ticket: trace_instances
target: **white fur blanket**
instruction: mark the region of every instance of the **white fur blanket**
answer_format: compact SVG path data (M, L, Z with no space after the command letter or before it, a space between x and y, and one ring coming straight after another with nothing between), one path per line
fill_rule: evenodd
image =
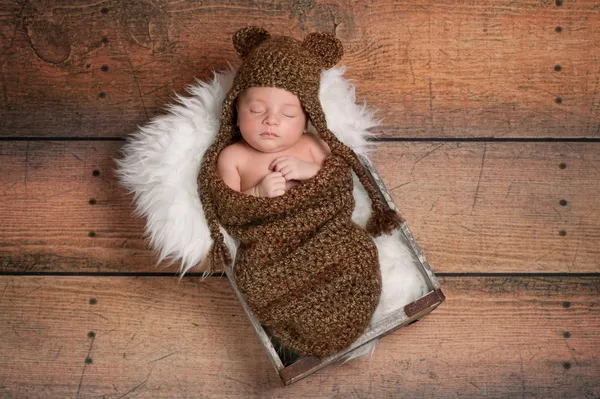
M211 82L200 82L188 88L191 97L177 96L178 104L168 106L169 113L157 117L130 136L122 149L122 158L117 161L117 173L121 183L132 192L137 215L146 218L146 231L150 245L158 253L158 264L165 259L181 262L180 273L184 274L203 260L212 243L197 191L197 175L202 157L218 132L221 104L233 81L235 67L215 74ZM358 154L367 157L373 148L368 138L375 135L367 130L378 125L371 112L355 103L355 88L343 77L345 67L324 70L321 77L320 98L329 129L344 143L350 147ZM428 292L426 284L411 251L400 238L401 233L399 229L391 235L384 235L374 239L378 248L382 275L382 293L379 305L373 316L372 324ZM354 194L356 205L352 219L364 229L370 212L370 198L354 175ZM222 229L231 254L235 257L237 243Z

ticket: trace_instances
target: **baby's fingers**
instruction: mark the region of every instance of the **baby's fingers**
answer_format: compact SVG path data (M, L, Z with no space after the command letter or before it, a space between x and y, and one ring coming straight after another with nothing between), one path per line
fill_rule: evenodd
M280 171L286 181L292 179L291 173L292 175L293 170L294 169L289 166L288 166L281 168L281 171Z
M285 182L285 179L283 175L280 171L274 171L267 176L267 178L273 182Z
M277 170L289 162L285 162L293 157L289 156L281 156L274 159L269 166L270 171L271 170Z
M273 196L283 195L285 192L285 180L282 176L278 176L272 180L270 186L271 192Z

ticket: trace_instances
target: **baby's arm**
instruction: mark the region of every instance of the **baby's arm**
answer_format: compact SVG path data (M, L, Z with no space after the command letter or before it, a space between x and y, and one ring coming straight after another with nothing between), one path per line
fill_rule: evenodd
M244 160L246 155L242 149L234 145L225 148L219 156L217 163L218 172L225 184L234 190L241 191L241 176L239 171L240 165L240 160ZM260 197L272 197L285 194L285 180L280 172L271 172L266 176L255 186L243 191L244 194Z
M234 190L239 191L241 190L241 177L238 168L239 151L232 145L225 148L220 154L217 163L217 169L220 176L225 184Z

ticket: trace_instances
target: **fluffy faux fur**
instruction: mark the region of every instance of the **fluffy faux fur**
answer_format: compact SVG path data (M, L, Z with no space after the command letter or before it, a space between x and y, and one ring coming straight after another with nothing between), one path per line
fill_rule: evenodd
M191 97L177 96L178 104L168 106L169 113L155 118L130 136L122 149L122 158L117 161L117 173L121 183L132 192L137 215L146 218L146 231L150 245L158 254L158 263L166 259L181 262L180 271L182 276L205 258L212 242L197 191L197 175L202 157L217 134L222 103L233 82L236 68L230 67L227 71L215 73L211 82L200 82L188 88ZM343 77L345 67L324 70L321 76L320 99L329 129L344 143L358 154L366 157L373 148L368 138L375 135L367 130L378 125L371 112L355 103L355 88ZM425 294L428 290L421 274L415 265L416 261L402 239L400 229L391 234L375 238L379 253L383 284L380 302L372 318L372 324ZM356 203L352 219L364 229L370 213L370 198L354 175L354 195ZM235 257L237 243L222 229L231 254ZM371 352L373 344L354 354L350 357Z

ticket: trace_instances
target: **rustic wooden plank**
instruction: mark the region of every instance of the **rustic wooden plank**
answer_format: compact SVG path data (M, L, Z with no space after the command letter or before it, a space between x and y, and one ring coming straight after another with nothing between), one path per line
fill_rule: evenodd
M600 215L597 211L600 199L600 147L596 143L391 143L379 143L372 159L435 272L598 272L600 229ZM133 211L131 198L115 180L113 158L118 157L122 142L59 142L31 141L27 142L0 142L0 196L2 203L0 210L0 270L7 272L70 272L158 272L168 265L155 266L156 258L147 248L142 236L145 221L130 216ZM176 271L173 266L163 270Z
M391 144L379 145L374 160L383 177L432 267L437 271L522 272L599 272L600 214L597 210L600 204L600 148L597 144L573 143L404 143Z
M0 282L0 397L68 397L203 397L254 398L305 397L309 398L342 397L392 398L403 397L515 397L570 398L597 397L600 393L600 318L599 309L600 279L596 277L526 277L442 278L441 282L448 299L443 305L422 320L383 339L371 359L360 359L338 367L329 367L287 388L283 388L225 279L211 278L202 282L195 278L186 278L179 283L175 278L91 277L3 277Z
M247 24L258 24L277 34L290 34L299 38L313 30L334 30L347 49L341 64L351 66L348 75L358 87L359 99L365 98L384 120L380 132L389 137L596 137L600 136L599 59L595 56L600 45L600 9L596 0L568 1L558 7L554 1L528 2L498 1L471 2L438 0L424 2L387 0L374 2L281 1L150 1L128 2L33 1L21 2L0 0L0 67L1 109L0 136L122 137L161 112L164 105L196 78L207 79L211 70L225 68L228 61L237 62L229 39L235 30Z
M42 142L0 142L0 162L3 170L0 191L3 205L0 209L0 218L3 222L0 237L2 247L1 270L26 271L159 271L155 266L156 258L147 248L143 238L144 220L132 217L131 198L115 179L113 159L119 156L118 150L123 142Z

